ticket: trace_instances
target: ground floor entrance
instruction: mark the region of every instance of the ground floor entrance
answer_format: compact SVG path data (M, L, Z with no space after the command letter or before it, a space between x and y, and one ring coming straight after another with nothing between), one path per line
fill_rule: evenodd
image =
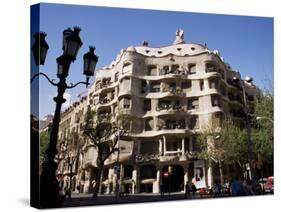
M182 166L178 165L167 165L163 167L162 172L162 184L161 186L163 190L164 188L164 192L176 192L183 191L184 189L184 170Z

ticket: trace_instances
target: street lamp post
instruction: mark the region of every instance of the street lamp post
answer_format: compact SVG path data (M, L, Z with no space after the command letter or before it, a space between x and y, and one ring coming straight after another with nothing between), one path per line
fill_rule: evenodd
M71 196L72 188L72 183L73 171L72 173L73 166L73 162L74 162L72 157L69 155L68 160L69 160L68 163L69 161L70 175L70 181L69 188L68 197L70 200Z
M244 109L245 115L245 121L247 130L247 134L248 152L248 162L249 164L252 181L252 186L255 191L256 181L255 170L253 166L253 145L251 137L251 128L249 118L249 110L247 102L245 87L244 82L241 83L241 84L243 96ZM238 83L242 81L237 77L233 77L233 81L236 83ZM250 77L246 77L245 81L248 83L250 83L254 80Z
M54 99L56 105L48 149L46 151L47 158L42 165L42 173L40 177L40 203L42 208L48 208L59 207L61 203L59 195L59 187L56 175L57 163L53 160L58 152L57 147L58 133L60 120L60 116L62 104L66 101L63 96L66 89L70 89L75 87L80 84L89 85L89 77L93 76L98 57L94 53L94 48L90 46L90 51L84 55L84 73L87 77L86 82L79 82L73 85L74 84L67 85L66 81L71 63L75 61L79 50L83 43L80 38L79 33L81 29L75 26L73 30L69 28L63 32L63 54L57 58L57 63L58 67L57 76L59 78L59 82L55 83L44 73L40 72L32 77L31 82L39 75L43 75L53 86L57 87L57 95ZM45 40L46 33L40 33L36 34L35 42L32 47L34 58L37 65L43 65L46 57L47 51L49 47Z
M115 185L116 185L115 191L116 195L116 198L118 198L120 193L120 179L121 181L120 176L121 178L120 172L121 166L119 165L121 165L119 161L120 149L120 130L118 127L117 131L117 135L116 137L118 140L118 146L116 150L117 150L116 168L116 181Z

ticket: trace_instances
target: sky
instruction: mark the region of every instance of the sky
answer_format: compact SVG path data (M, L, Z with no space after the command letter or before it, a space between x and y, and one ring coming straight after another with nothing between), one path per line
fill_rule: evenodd
M40 5L40 30L47 33L46 40L50 47L48 53L44 66L40 66L40 71L44 72L51 78L57 80L56 75L57 69L56 58L62 54L62 34L63 30L69 27L78 26L82 29L80 36L84 44L79 51L77 60L71 65L67 82L72 83L86 80L83 74L83 56L88 50L88 46L92 45L96 47L96 53L99 57L97 69L110 64L115 58L122 48L141 45L142 41L147 40L150 47L158 47L171 45L175 38L175 33L176 29L180 28L184 30L186 43L198 43L202 44L207 43L209 50L218 49L225 61L229 63L233 69L240 71L242 77L251 76L254 78L254 82L260 87L269 86L269 83L273 83L274 67L273 54L274 50L273 27L273 18L263 17L225 15L183 12L177 12L103 7L51 4L44 3ZM48 114L52 114L55 108L53 98L57 93L56 88L49 84L46 79L40 77L39 92L40 99L39 104L40 111L38 116L41 118ZM82 85L66 91L67 102L63 106L64 109L70 104L78 100L77 94L83 94L86 90L86 86ZM31 20L31 34L38 30L36 17ZM34 67L34 61L32 61L32 67Z

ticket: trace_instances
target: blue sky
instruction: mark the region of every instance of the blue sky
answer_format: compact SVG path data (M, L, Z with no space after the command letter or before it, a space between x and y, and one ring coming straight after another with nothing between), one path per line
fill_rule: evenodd
M171 45L175 38L175 32L177 28L183 29L185 33L185 42L202 43L207 43L210 50L218 49L225 60L230 64L232 68L240 71L242 77L248 76L253 76L256 84L261 87L268 84L268 79L273 80L273 18L207 14L198 13L127 9L103 7L69 5L51 4L41 4L40 11L40 30L47 33L46 39L50 47L45 64L39 68L52 78L56 79L57 64L55 59L62 54L62 32L66 27L78 26L82 28L80 35L83 42L84 43L75 62L71 64L68 82L84 81L85 77L82 75L83 69L83 54L88 51L88 46L92 45L96 46L96 53L99 57L97 68L110 64L115 58L121 49L133 45L133 46L140 45L143 40L148 40L151 47L157 47ZM56 94L56 88L52 87L45 79L40 78L40 118L54 111L55 105L52 99ZM86 87L82 85L66 92L73 102L77 100L76 94L86 91Z

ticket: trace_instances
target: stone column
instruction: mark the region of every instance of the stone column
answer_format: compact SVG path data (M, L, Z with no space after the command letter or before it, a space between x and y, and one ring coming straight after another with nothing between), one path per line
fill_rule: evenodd
M157 167L157 171L156 180L153 184L153 193L159 193L160 191L160 178L161 172L160 167Z
M192 137L189 137L189 152L192 153L193 151Z
M189 183L188 176L188 174L189 164L188 164L184 166L184 193L185 191L185 187L186 183Z
M123 183L121 182L123 182L124 172L124 166L121 162L120 164L120 180L119 178L120 191L124 191L123 187Z
M210 162L207 166L207 183L208 185L206 186L212 187L214 183L213 182L213 173L211 172L213 172L211 163Z
M209 79L205 79L207 80L204 80L204 90L209 90L210 89L209 84Z
M134 194L139 193L139 168L136 164L134 167L134 169L132 174L132 178L135 183L132 185L132 193Z
M161 154L163 150L162 149L162 141L163 140L159 139L159 154Z
M182 152L183 157L185 153L185 140L186 139L182 138L182 150L181 148Z
M164 147L163 152L165 156L166 154L166 138L167 137L163 136L163 141Z

